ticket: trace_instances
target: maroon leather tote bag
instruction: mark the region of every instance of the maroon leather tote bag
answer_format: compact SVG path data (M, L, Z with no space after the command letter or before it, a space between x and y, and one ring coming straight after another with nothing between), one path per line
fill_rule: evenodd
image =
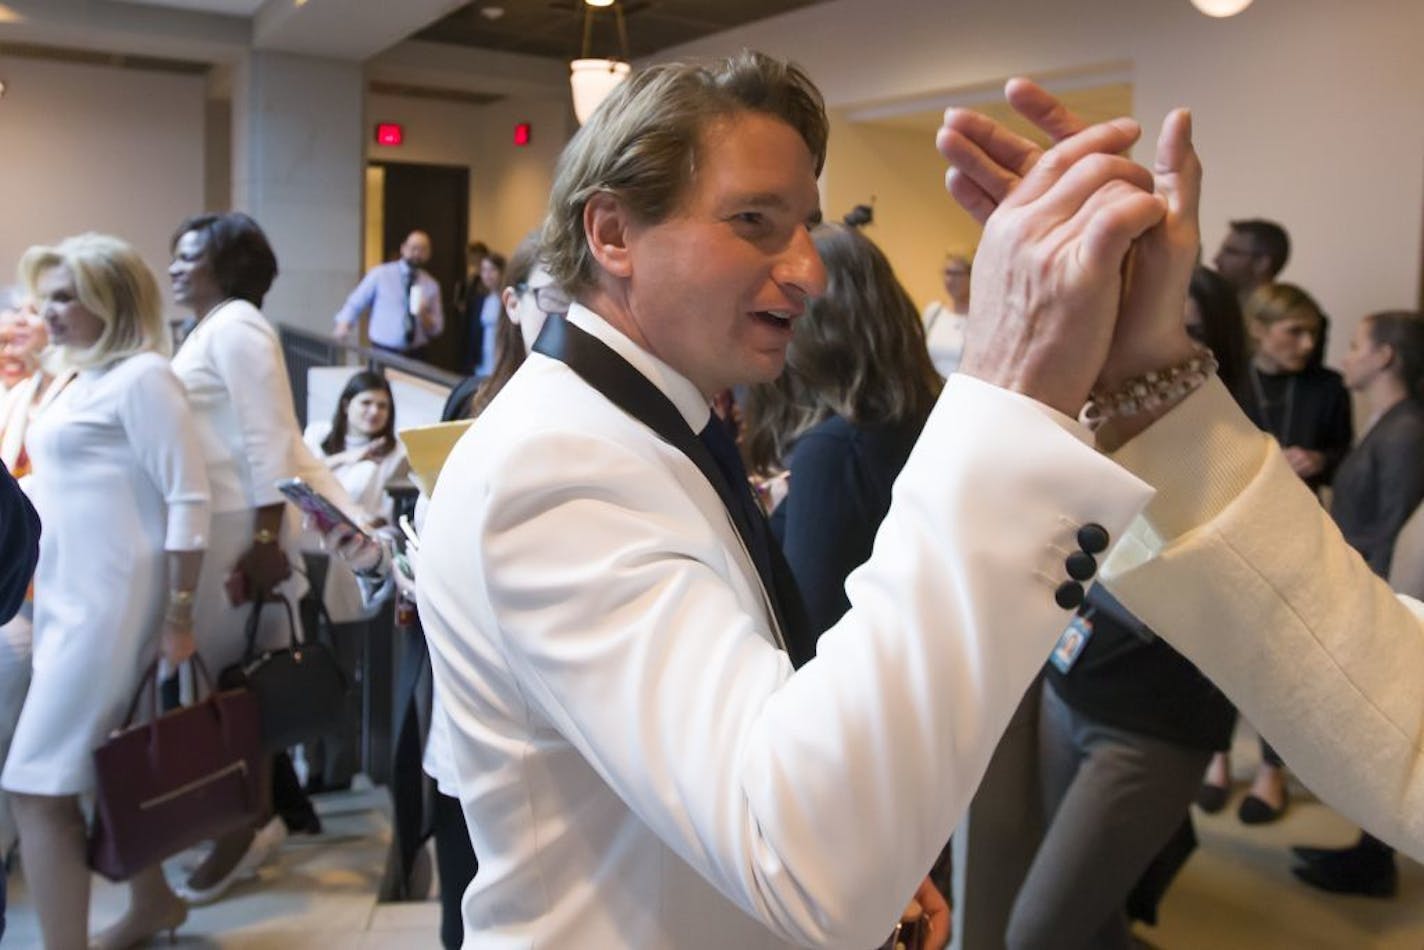
M134 696L123 727L93 753L96 773L95 815L89 843L89 863L93 869L113 881L123 881L135 873L200 842L257 822L259 806L260 714L256 698L249 690L215 691L199 657L190 661L210 691L203 700L158 715L157 704L157 661L149 667ZM140 725L132 724L145 689L153 693L153 719Z

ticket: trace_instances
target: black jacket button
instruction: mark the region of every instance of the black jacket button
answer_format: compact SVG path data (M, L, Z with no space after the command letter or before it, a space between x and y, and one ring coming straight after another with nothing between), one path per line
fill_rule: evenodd
M1075 581L1064 581L1055 591L1054 598L1057 605L1064 610L1074 610L1082 604L1085 596L1084 589L1081 584Z
M1078 545L1089 554L1097 554L1107 550L1110 538L1108 532L1101 525L1094 523L1089 523L1080 528L1077 534Z
M1096 559L1089 553L1082 551L1071 553L1066 559L1065 564L1066 571L1069 577L1076 581L1087 581L1095 575L1097 567Z

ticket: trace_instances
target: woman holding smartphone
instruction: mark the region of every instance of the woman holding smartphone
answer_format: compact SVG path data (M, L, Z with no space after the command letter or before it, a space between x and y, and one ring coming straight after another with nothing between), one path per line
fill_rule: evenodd
M219 670L241 659L246 647L246 629L257 595L280 595L294 606L306 589L305 579L290 566L301 557L297 525L284 519L285 500L276 487L277 481L319 468L302 442L286 367L275 330L258 309L277 274L277 261L260 226L246 214L203 214L184 221L174 233L169 271L175 301L190 310L198 322L173 359L173 368L188 393L207 463L213 498L212 542L195 601L200 648L211 669ZM319 830L319 822L285 752L273 759L273 803L280 816L221 839L178 891L193 904L216 900L233 882L254 872L284 841L289 830ZM257 644L275 646L286 643L298 618L275 606L261 611Z

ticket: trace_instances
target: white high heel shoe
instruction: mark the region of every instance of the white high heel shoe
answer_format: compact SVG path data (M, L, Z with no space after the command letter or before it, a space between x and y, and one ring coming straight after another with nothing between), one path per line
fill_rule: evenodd
M259 867L272 857L286 840L288 833L285 824L280 816L274 816L269 822L256 832L245 853L228 873L207 888L194 888L186 881L175 886L174 892L190 905L202 905L214 902L224 894L234 883L255 877Z

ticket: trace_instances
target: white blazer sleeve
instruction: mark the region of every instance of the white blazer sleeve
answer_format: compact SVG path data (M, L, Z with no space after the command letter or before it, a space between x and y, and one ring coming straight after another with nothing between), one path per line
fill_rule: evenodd
M249 503L255 508L281 503L286 500L275 487L276 481L297 475L297 463L292 448L301 441L290 384L277 340L270 328L253 322L262 319L254 309L251 314L230 321L210 346L212 363L231 396L233 410L238 420L245 459L250 474Z
M165 363L155 361L151 366L143 368L124 388L118 410L118 415L141 466L159 488L167 505L166 549L170 551L206 550L210 525L210 495L206 463L188 406L183 386Z
M1069 618L1052 600L1078 525L1097 521L1116 536L1144 506L1150 490L1029 401L962 376L951 380L901 476L871 559L847 583L852 610L820 640L819 656L794 675L785 654L771 646L709 556L706 519L675 479L649 478L646 457L595 434L528 432L500 459L485 499L482 570L506 653L531 706L569 740L651 829L731 900L786 939L812 945L870 946L881 940L964 811L1010 716Z
M1146 518L1161 541L1160 555L1142 564L1116 556L1104 574L1115 594L1226 692L1314 792L1381 838L1424 860L1424 606L1395 595L1348 544L1269 438L1254 429L1215 380L1121 451L1117 458L1159 490Z

